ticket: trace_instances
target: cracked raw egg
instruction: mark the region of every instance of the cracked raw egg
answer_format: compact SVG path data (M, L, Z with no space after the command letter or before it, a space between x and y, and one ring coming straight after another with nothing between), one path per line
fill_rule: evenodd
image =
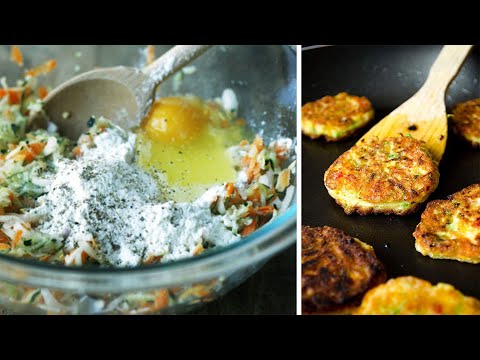
M155 178L166 200L183 201L193 201L201 195L212 186L235 181L236 173L231 160L226 150L230 146L238 143L242 138L242 128L234 122L231 114L225 110L217 103L204 101L198 97L190 96L161 98L155 102L148 115L141 124L137 142L138 164Z

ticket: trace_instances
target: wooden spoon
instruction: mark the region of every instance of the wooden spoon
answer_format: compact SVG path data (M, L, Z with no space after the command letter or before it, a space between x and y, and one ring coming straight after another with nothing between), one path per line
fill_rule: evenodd
M381 139L389 137L409 134L416 139L423 140L435 159L439 162L445 150L448 129L446 109L444 100L446 89L459 70L473 45L445 45L430 70L427 80L417 93L370 129L359 141L376 136Z
M210 45L177 45L143 70L122 66L98 69L90 71L70 79L53 90L45 99L42 113L32 114L31 123L34 127L42 127L46 125L46 117L57 125L61 134L75 141L87 128L87 122L91 116L103 116L124 128L129 129L139 124L146 115L152 103L157 86L177 71L192 61L212 46Z

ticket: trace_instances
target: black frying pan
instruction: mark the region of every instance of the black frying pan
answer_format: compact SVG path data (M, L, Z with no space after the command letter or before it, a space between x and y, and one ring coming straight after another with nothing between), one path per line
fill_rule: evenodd
M373 246L377 255L385 264L389 277L413 275L435 283L440 282L450 283L466 294L480 298L480 264L476 265L447 260L436 260L423 256L415 250L413 232L425 207L424 203L419 212L405 217L374 215L367 216L347 215L328 194L323 183L324 173L337 157L353 146L363 133L414 94L425 81L430 67L440 51L441 46L431 45L411 46L337 46L303 50L302 55L302 104L320 98L325 95L334 95L342 91L366 96L371 100L376 112L375 120L352 139L337 143L329 143L319 140L311 140L304 136L302 140L302 221L304 225L318 226L327 225L339 228ZM440 165L440 183L438 188L428 200L443 198L476 182L480 182L480 149L472 149L449 129L447 147ZM459 74L450 86L446 97L447 111L451 110L453 104L480 96L480 54L478 46L473 49Z

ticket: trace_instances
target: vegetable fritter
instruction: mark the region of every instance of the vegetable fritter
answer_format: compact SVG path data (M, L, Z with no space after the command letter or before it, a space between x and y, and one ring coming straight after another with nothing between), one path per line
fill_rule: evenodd
M472 297L467 297L450 285L445 283L439 283L434 286L427 281L410 276L391 279L384 284L380 285L369 291L364 297L361 306L353 313L356 315L480 315L480 301Z
M371 102L365 97L350 95L345 92L341 92L335 96L326 96L318 100L307 103L302 107L302 132L306 135L313 139L323 136L327 141L336 141L344 139L350 136L357 130L365 126L374 116L374 111Z
M431 201L427 206L421 217L421 222L418 224L414 233L416 250L422 254L437 259L449 259L472 263L480 263L480 183L470 186L450 196L448 200L439 200Z
M325 173L324 182L329 193L344 210L348 214L355 212L364 215L375 213L405 215L414 212L438 186L439 178L438 165L422 142L408 136L392 137L381 140L375 137L362 141L340 156L329 168Z
M455 105L452 112L453 114L452 120L455 132L469 142L475 147L480 147L480 98L478 98L463 102Z
M377 258L372 247L338 229L326 226L322 227L314 227L302 226L302 313L347 313L352 311L354 306L358 306L364 293L369 289L385 281L386 273L383 265Z

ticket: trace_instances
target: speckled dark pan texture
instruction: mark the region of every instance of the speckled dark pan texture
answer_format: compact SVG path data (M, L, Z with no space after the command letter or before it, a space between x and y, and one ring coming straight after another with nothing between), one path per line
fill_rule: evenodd
M403 46L337 46L304 50L302 54L303 67L302 74L302 104L322 97L344 91L370 99L376 111L375 119L353 139L335 144L302 137L303 181L302 186L302 221L303 225L318 226L326 225L338 228L373 246L378 257L385 264L388 276L413 275L435 283L440 281L450 283L466 294L480 298L480 265L476 265L447 260L436 260L423 256L415 250L413 233L425 207L424 203L416 213L405 217L374 215L365 216L345 214L343 210L328 194L323 183L324 172L337 157L354 145L357 140L376 123L414 94L425 81L430 67L440 51L441 46L425 45ZM472 148L453 133L450 125L446 151L440 165L440 185L428 200L442 199L480 180L480 150ZM456 79L452 83L446 95L447 111L451 111L453 104L480 96L480 51L477 45L472 51Z

